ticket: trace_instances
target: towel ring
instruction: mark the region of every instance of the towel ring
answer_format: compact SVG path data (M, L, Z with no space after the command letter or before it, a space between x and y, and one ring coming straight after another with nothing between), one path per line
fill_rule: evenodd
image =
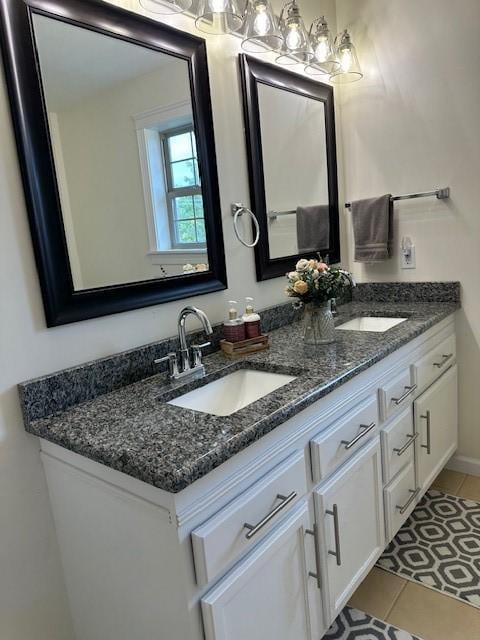
M260 228L259 223L255 215L251 210L241 203L234 203L231 207L233 217L233 221L234 231L237 238L243 245L249 248L253 248L258 244L260 237ZM242 237L238 228L238 220L244 213L248 213L252 219L255 227L255 238L252 243L249 243Z

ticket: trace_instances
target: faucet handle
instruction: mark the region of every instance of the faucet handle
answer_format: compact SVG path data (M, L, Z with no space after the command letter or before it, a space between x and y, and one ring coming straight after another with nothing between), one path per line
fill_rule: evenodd
M200 366L202 365L202 349L203 349L211 345L210 341L200 344L195 344L191 345L193 356L193 367Z
M171 352L165 356L158 359L154 360L154 364L160 364L164 362L168 362L168 366L169 376L172 377L178 375L178 368L177 357L176 353Z

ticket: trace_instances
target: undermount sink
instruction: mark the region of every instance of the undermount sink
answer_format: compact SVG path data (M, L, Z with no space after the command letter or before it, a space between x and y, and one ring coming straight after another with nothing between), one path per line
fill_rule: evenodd
M296 379L294 376L250 369L241 369L236 371L169 401L168 404L204 412L218 416L228 416Z
M356 317L336 327L337 329L344 330L349 330L369 332L384 332L405 321L408 318L379 317L365 316L363 317Z

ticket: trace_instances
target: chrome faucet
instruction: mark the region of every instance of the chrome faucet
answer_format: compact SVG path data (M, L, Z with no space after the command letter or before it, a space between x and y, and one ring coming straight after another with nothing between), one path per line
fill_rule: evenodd
M343 276L350 284L352 288L356 287L357 285L356 281L353 275L349 272L342 269L338 269ZM332 298L331 301L331 309L332 315L336 316L337 314L337 302L336 298Z
M168 362L169 368L169 377L175 380L191 376L199 377L205 373L205 369L202 363L202 349L208 347L212 343L195 344L191 346L192 358L190 358L190 350L188 347L186 337L186 319L190 314L195 316L201 321L205 335L213 335L213 330L211 324L206 314L201 310L192 306L188 306L181 310L177 321L178 335L180 346L177 358L177 353L170 353L163 357L154 361L155 365L164 362Z
M342 269L339 269L340 273L349 281L352 288L356 287L357 285L356 281L353 275L349 272Z

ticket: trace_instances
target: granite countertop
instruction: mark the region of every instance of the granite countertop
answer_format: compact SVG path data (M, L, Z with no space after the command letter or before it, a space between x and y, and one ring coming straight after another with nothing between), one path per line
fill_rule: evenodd
M359 315L378 315L408 317L406 321L383 333L338 331L336 342L330 345L313 347L303 345L302 324L297 321L271 332L271 349L234 362L229 360L220 352L207 356L204 361L207 373L205 378L174 387L166 379L165 373L155 375L48 417L30 421L26 427L31 433L174 494L180 491L285 421L436 324L460 307L459 302L352 302L339 308L337 324ZM224 375L225 371L249 367L298 376L295 380L230 416L219 417L166 404L172 398Z

